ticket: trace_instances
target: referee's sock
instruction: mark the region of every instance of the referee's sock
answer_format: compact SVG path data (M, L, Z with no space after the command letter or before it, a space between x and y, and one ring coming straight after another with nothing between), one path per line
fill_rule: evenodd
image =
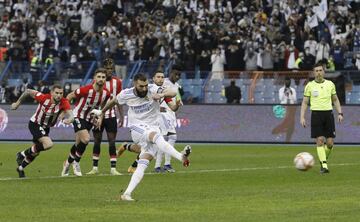
M322 167L327 169L328 168L326 158L326 153L324 147L325 146L319 146L318 145L317 150L318 157L322 166Z
M324 147L326 154L326 159L328 159L330 155L333 148L334 147L330 147L325 144L324 143Z

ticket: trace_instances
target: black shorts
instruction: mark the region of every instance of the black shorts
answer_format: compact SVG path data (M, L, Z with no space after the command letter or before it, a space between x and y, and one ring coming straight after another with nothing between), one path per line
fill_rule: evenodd
M92 129L93 125L91 122L87 121L84 119L78 118L74 118L73 124L75 133L81 130L84 130L85 129L89 131Z
M38 141L41 137L48 136L50 131L50 128L45 128L36 123L29 121L28 127L33 137L33 142L38 142Z
M333 113L332 111L312 111L311 116L311 138L316 138L322 136L326 138L335 138L335 123Z
M96 128L98 129L93 128L93 132L103 132L105 128L106 132L110 132L117 133L117 119L116 117L112 117L110 118L105 119L104 118L103 123L100 129Z

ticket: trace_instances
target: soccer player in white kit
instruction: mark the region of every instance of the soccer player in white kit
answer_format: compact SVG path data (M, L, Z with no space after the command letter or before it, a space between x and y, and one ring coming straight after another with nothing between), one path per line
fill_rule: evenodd
M175 104L177 109L182 104L181 99L179 92L180 85L176 82L180 79L180 73L181 69L178 65L174 65L170 73L169 78L165 78L161 86L166 89L167 88L173 90L178 94L175 97L164 99L165 101L160 104L161 120L160 122L163 135L166 136L168 143L174 146L177 139L176 128L177 122L175 111L178 111L169 105ZM171 165L171 155L164 153L160 150L157 154L155 165L155 172L175 172ZM165 156L165 161L163 169L161 166L163 156ZM156 81L154 78L154 83L158 85L155 81Z
M159 87L152 85L148 85L148 80L144 74L139 73L134 76L134 87L124 90L108 103L106 105L101 111L97 112L94 109L93 113L100 116L98 124L100 125L105 112L116 104L124 105L125 104L129 106L128 113L128 124L131 130L131 134L133 141L141 147L140 159L139 159L137 168L133 174L127 188L121 197L122 200L127 201L131 201L135 200L130 196L143 177L144 173L150 162L156 155L157 151L160 150L168 154L182 162L185 167L189 166L190 163L188 157L191 152L191 148L188 146L180 153L164 139L160 131L160 125L159 121L160 113L159 100L165 97L169 97L170 98L176 96L176 92L170 90L158 91Z

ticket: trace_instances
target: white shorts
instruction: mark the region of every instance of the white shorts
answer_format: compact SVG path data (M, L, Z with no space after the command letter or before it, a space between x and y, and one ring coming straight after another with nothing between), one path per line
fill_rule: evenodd
M149 154L154 157L156 157L156 156L158 149L156 145L149 140L149 136L151 132L161 133L160 132L160 128L155 126L150 126L146 124L138 124L134 125L130 126L131 131L131 135L133 142L141 146L141 151L140 155L144 154L145 153Z
M174 119L173 115L167 112L162 112L160 116L160 127L162 135L168 135L166 134L171 133L176 134L176 128L175 130L176 124L176 118Z

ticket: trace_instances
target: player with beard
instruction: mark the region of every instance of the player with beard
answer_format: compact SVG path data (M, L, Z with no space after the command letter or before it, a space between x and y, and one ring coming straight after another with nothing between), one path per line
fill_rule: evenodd
M110 174L113 175L122 175L116 169L117 158L116 157L116 149L115 142L117 131L117 127L121 127L123 122L123 112L120 105L116 108L118 109L119 124L117 124L117 120L115 112L115 108L108 110L105 114L103 123L101 127L93 129L94 142L93 151L93 167L91 171L85 174L90 175L99 174L98 166L102 137L104 129L106 130L109 145L110 167L111 165ZM115 98L120 92L122 88L122 83L120 79L113 76L114 68L114 64L113 60L108 58L109 59L105 59L103 65L106 70L106 87L110 92L111 98Z
M117 104L128 106L128 124L130 128L132 140L141 147L140 158L138 162L138 166L132 176L129 184L123 195L121 195L121 199L125 201L131 201L135 200L130 196L143 177L144 173L150 162L156 155L157 151L160 150L168 154L182 162L185 167L189 166L190 163L188 157L191 152L191 147L187 146L180 154L174 147L167 142L165 140L161 133L159 120L160 116L160 100L163 98L171 98L176 96L176 92L171 90L165 89L159 92L159 88L154 85L149 85L146 76L140 73L134 76L134 87L124 90L115 98L108 102L102 110L93 110L93 113L99 117L98 125L100 126L105 112Z
M181 96L177 96L173 98L166 98L161 100L160 107L160 127L163 135L172 146L174 146L176 139L176 132L175 128L176 124L176 118L175 113L179 108L182 104L181 99L178 98ZM180 77L180 70L181 70L179 66L173 66L171 73L169 78L164 78L164 74L162 71L158 71L154 74L153 79L153 83L160 89L171 89L176 92L178 92L180 86L177 83ZM159 173L162 172L175 172L170 163L172 157L168 154L165 154L165 162L163 170L160 166L164 155L164 153L158 150L157 154L155 166L155 172ZM136 144L125 143L119 147L117 152L117 156L121 156L125 150L132 152L140 153L141 148ZM133 163L128 169L128 173L132 173L136 170L138 159L133 162Z
M11 110L16 110L26 98L30 97L39 103L35 113L31 118L28 125L30 131L33 137L33 145L29 148L21 152L18 152L16 160L18 165L17 171L20 178L25 178L24 168L36 159L36 157L43 151L49 150L54 145L49 135L50 129L57 121L57 119L61 119L67 125L71 124L74 120L69 101L63 97L63 88L59 85L54 85L49 94L44 94L35 90L27 89L16 102L11 105Z
M110 97L110 92L105 88L106 76L106 70L101 68L95 71L93 83L82 87L70 93L66 98L70 101L76 99L75 107L73 111L75 118L73 124L74 125L75 137L76 140L70 151L70 153L67 160L64 162L62 171L61 176L69 176L69 170L70 166L72 163L74 174L77 176L82 176L79 162L90 140L90 136L89 131L92 129L94 120L93 116L90 112L94 109L98 109L106 104L106 102Z

